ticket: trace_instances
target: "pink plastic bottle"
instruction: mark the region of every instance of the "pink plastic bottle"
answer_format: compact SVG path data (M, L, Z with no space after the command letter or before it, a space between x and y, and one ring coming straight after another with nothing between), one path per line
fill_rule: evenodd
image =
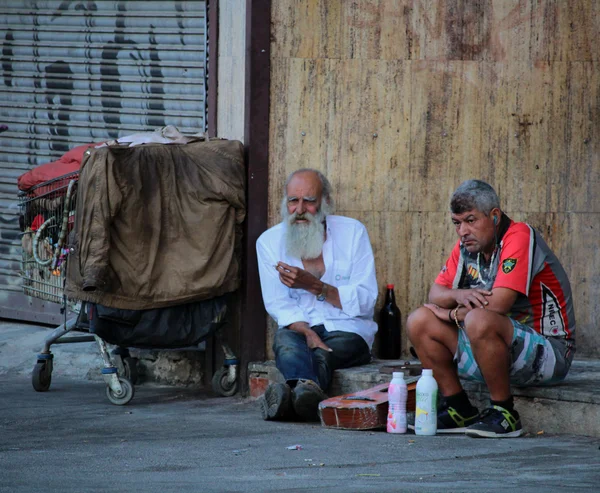
M388 388L388 404L387 429L387 433L406 433L407 429L406 407L407 399L407 386L405 381L403 372L393 372L393 377Z

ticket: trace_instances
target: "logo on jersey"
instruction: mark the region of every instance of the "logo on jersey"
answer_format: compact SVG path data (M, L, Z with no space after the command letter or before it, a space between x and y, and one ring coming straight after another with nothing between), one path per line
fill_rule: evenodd
M469 265L467 269L467 272L470 277L474 280L478 280L479 274L478 270L473 266L471 265Z
M541 333L544 335L556 336L565 334L565 325L557 296L545 284L541 283L542 295L542 306Z
M506 258L502 263L502 269L503 273L508 274L513 270L517 263L517 259L513 258Z

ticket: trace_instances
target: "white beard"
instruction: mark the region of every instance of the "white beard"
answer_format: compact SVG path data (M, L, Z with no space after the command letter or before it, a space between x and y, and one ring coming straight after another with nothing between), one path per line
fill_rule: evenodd
M325 201L315 216L307 212L301 216L309 222L307 223L297 223L298 213L289 214L286 209L281 211L286 228L285 232L286 252L290 256L302 259L313 259L317 258L321 255L325 238L325 219L329 212L329 208Z

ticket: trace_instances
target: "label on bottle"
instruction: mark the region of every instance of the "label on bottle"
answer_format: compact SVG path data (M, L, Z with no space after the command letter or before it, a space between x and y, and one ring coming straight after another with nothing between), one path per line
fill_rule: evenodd
M417 388L416 397L415 430L415 434L431 435L435 434L437 430L437 390L427 391L420 391Z
M394 409L393 407L388 410L387 425L387 433L406 433L407 429L407 421L406 412L399 409Z
M407 429L406 409L407 393L407 389L406 385L398 385L391 383L388 389L388 404L387 427L387 433L406 433Z

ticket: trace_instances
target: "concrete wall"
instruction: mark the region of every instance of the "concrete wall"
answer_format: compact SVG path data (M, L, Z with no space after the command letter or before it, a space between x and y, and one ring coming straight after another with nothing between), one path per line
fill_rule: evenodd
M427 0L277 0L272 11L269 224L277 223L281 188L288 172L305 165L322 169L333 183L339 213L357 218L367 225L375 253L381 295L387 282L396 283L397 298L404 317L427 299L428 290L456 240L447 210L450 193L463 180L476 177L490 182L499 192L504 210L516 220L526 220L539 229L569 272L576 302L578 354L600 357L597 322L600 317L600 256L596 255L600 237L600 138L600 45L596 42L600 27L600 3L582 0L507 0L503 1Z
M246 0L228 0L219 2L218 83L217 134L219 137L244 141L245 73Z

